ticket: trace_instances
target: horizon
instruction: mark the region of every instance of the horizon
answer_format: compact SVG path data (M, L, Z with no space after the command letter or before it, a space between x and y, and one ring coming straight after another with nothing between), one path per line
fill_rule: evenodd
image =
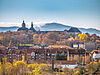
M99 30L100 30L100 14L99 16L100 10L100 0L83 0L85 1L81 0L61 0L63 1L57 0L47 0L49 1L45 0L13 0L15 1L11 0L7 1L8 0L0 0L0 11L1 9L0 16L1 16L0 19L0 27L6 27L15 26L15 25L19 27L21 27L22 20L25 20L26 26L26 27L30 27L31 21L33 21L34 26L35 24L39 26L40 25L46 23L50 23L54 22L59 23L66 25L72 26L80 28L93 28Z
M43 22L45 23L36 23L34 24L33 22L33 27L40 27L46 25L44 24L53 23L62 24L62 25L74 27L79 28L89 29L93 29L100 30L100 29L93 27L77 27L72 25L68 25L67 23L67 25L62 23L54 22L47 22L49 23ZM11 23L13 24L9 23L8 24L10 25L6 26L0 26L1 27L22 27L22 23ZM31 26L31 22L26 23L25 21L25 23L27 28L30 28Z

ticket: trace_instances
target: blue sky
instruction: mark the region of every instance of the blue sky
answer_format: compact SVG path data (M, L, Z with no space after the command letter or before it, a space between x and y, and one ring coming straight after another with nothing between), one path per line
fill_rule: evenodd
M30 24L31 20L32 21L36 24L41 23L52 22L56 22L64 24L73 26L78 27L93 28L100 29L100 0L0 0L0 26L15 26L13 25L21 26L22 20L24 19L27 24Z

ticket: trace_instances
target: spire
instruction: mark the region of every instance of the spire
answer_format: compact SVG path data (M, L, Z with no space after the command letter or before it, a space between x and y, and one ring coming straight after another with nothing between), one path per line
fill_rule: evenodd
M28 30L29 29L24 26L26 25L23 19L22 26L22 27L17 30L19 31L21 30L28 31Z
M25 24L23 19L22 27L25 28Z
M31 28L33 28L33 22L31 22Z
M24 24L24 19L23 22Z
M36 31L33 26L33 22L31 22L31 26L30 31L31 29L34 33Z

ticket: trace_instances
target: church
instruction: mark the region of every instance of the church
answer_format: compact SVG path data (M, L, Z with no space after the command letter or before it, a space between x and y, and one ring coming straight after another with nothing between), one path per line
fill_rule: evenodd
M36 31L33 26L33 22L31 22L31 26L30 29L26 28L26 25L23 19L22 27L19 28L18 31L22 30L26 31L31 30L34 32Z

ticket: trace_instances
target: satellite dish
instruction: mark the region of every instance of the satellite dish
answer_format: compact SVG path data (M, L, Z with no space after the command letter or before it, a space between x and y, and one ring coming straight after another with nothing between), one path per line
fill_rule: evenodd
M35 52L32 52L31 55L33 58L35 56Z

